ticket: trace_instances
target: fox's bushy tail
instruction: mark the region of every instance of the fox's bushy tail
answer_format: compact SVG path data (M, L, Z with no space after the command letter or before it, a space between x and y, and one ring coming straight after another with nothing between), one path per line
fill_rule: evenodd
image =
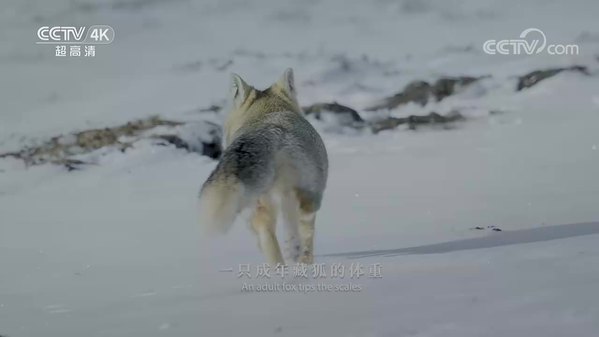
M222 181L207 181L203 187L200 196L200 220L201 224L207 232L211 234L218 233L225 233L229 230L237 216L243 207L245 193L243 184L238 180L229 179Z
M273 183L275 172L274 154L278 138L267 132L258 132L245 134L236 139L224 152L217 166L203 185L200 194L200 212L201 224L208 233L226 233L231 227L239 213L253 201L268 189Z

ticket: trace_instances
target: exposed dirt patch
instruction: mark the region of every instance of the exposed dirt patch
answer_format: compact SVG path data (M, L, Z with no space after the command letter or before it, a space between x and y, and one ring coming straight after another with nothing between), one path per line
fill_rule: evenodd
M0 158L12 157L22 160L28 166L49 163L63 165L70 170L76 169L87 163L74 157L88 153L103 148L112 147L124 152L135 142L143 138L160 139L181 148L215 158L219 157L221 152L220 145L220 136L218 132L208 132L208 137L195 137L199 139L187 139L175 133L164 135L147 134L152 130L161 127L175 131L176 127L184 126L183 122L162 119L158 117L151 118L134 121L116 127L87 130L71 134L56 136L40 145L26 147L18 151L0 154ZM191 143L199 143L200 145Z

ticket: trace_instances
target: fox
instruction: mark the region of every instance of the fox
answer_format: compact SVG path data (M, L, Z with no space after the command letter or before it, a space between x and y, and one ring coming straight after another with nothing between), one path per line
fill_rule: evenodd
M288 67L280 79L265 90L259 90L248 84L238 74L231 74L229 98L230 109L223 126L223 153L218 163L201 187L199 198L201 222L208 233L227 233L242 210L251 209L249 222L251 230L257 237L258 245L270 265L285 264L285 259L298 263L312 264L314 260L314 243L316 213L320 210L328 175L328 155L321 136L304 116L297 99L293 70ZM280 212L287 227L285 255L284 259L276 234L277 217Z

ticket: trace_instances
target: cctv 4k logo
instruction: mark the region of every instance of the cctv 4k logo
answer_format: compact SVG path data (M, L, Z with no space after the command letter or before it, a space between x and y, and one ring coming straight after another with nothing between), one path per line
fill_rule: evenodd
M96 57L96 45L100 45L109 44L113 42L115 35L114 29L107 25L93 25L88 27L84 26L42 26L37 31L38 40L35 44L44 44L55 45L55 56L60 57Z

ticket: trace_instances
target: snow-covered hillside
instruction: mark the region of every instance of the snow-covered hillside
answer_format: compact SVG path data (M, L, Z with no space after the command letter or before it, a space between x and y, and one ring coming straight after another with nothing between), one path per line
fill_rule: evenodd
M341 336L364 337L433 336L593 336L599 333L599 175L599 3L593 0L559 1L438 0L300 1L10 0L3 2L0 23L0 153L10 152L83 130L111 127L154 116L181 122L222 121L224 112L205 111L223 104L231 71L259 87L267 87L288 67L294 68L301 105L335 101L353 108L367 121L458 111L467 118L448 127L398 128L377 133L333 127L335 122L311 120L323 135L330 156L330 176L323 207L317 217L316 260L327 267L327 277L316 280L271 278L275 284L354 286L354 291L242 292L244 284L260 285L264 280L238 278L239 265L255 267L264 261L243 218L226 237L204 238L197 221L197 192L217 161L170 146L159 146L144 138L125 150L101 149L76 158L92 163L74 171L52 164L29 166L14 158L0 158L0 336ZM112 25L117 36L112 44L98 47L94 58L55 58L53 46L35 45L35 33L41 25L94 25ZM434 82L445 75L482 78L438 102L409 103L393 109L370 112L366 109L417 81ZM515 39L530 26L543 30L549 43L579 44L579 55L487 55L481 47L489 39ZM585 72L565 71L517 92L518 78L533 71L572 66L585 66ZM360 262L366 269L362 278L332 278L329 268L336 263L349 268ZM369 266L381 266L381 277L369 277Z

